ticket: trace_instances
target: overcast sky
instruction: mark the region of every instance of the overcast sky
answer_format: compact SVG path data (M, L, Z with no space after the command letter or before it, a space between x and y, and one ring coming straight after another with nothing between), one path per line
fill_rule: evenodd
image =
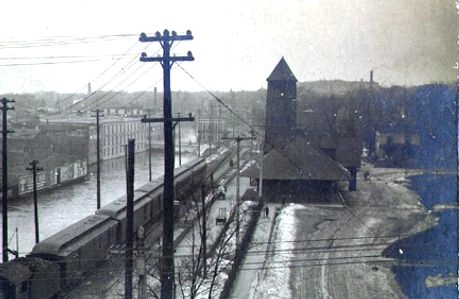
M142 51L155 56L161 53L159 43L138 43L138 35L142 32L149 34L167 29L183 33L190 28L195 40L176 43L172 52L182 56L190 49L196 60L180 64L189 74L176 65L172 72L172 90L255 90L266 86L266 79L281 57L285 58L299 81L311 81L323 79L368 80L370 70L374 70L375 81L387 86L392 84L411 85L435 82L455 82L457 56L456 41L457 31L456 8L453 0L292 0L172 1L88 1L17 0L1 2L2 28L0 32L0 93L56 90L60 92L85 92L87 83L91 82L93 89L139 91L150 90L155 86L162 90L162 70L158 63L142 63L137 60Z

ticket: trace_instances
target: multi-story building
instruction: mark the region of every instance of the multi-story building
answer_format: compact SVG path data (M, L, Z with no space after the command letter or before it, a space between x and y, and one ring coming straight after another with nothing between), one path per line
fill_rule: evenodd
M109 115L107 116L101 116L99 121L100 145L100 159L104 160L123 156L125 153L125 146L128 142L128 139L135 139L135 152L145 151L148 146L148 125L141 122L140 116ZM87 157L89 166L97 161L97 125L95 117L87 116L71 118L55 118L47 121L46 129L52 138L56 139L63 148L63 152L71 154L78 153ZM156 129L154 132L161 131Z

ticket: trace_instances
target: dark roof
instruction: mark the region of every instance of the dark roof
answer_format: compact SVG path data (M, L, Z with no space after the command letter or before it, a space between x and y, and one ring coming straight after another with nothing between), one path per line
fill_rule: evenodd
M319 150L315 149L307 140L301 137L296 137L292 141L282 148L276 148L265 154L263 160L263 180L328 180L332 181L349 180L350 178L349 172L341 165ZM241 174L244 176L259 178L259 166L253 165Z
M3 278L14 283L20 283L28 280L32 274L31 270L25 265L21 263L13 262L15 261L9 261L11 262L4 263L0 265L0 283L2 279Z
M60 231L35 245L30 255L52 255L64 257L72 254L82 246L82 245L92 241L104 232L116 226L117 222L111 220L107 215L90 215Z
M297 80L290 68L283 57L281 59L274 69L271 74L267 79L267 81L293 81L297 82Z

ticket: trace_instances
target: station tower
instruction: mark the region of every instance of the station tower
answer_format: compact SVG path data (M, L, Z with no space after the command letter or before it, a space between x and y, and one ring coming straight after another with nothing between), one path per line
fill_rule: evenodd
M295 136L296 126L296 86L297 80L283 56L267 79L268 84L267 91L266 109L265 130L265 136L264 153L269 152L273 147L281 147Z

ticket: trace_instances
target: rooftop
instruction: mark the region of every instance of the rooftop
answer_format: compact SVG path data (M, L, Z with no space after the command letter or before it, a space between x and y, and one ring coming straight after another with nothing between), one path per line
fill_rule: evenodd
M293 81L297 82L297 80L290 68L283 57L281 59L274 69L271 74L267 79L267 81Z

